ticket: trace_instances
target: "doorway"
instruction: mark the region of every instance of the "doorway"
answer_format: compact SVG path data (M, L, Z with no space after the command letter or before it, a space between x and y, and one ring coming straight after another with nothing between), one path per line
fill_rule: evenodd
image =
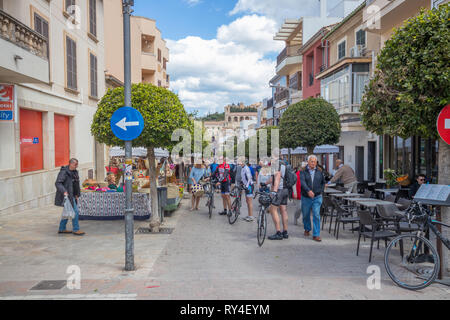
M358 182L360 182L364 181L364 147L358 146L356 146L355 155L355 172Z

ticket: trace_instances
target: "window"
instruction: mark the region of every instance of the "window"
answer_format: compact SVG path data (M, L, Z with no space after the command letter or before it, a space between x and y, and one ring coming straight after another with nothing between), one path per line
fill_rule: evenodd
M366 46L366 32L362 29L356 32L356 45L364 47Z
M91 97L98 97L98 88L97 69L97 58L94 54L90 53L89 56L90 56L89 60L90 74L90 93Z
M92 35L97 36L96 21L97 23L96 16L96 0L89 0L89 31Z
M69 12L69 8L70 6L74 6L75 4L75 0L65 0L65 11L68 13L72 14L72 12Z
M59 115L55 114L54 117L54 128L55 150L55 167L63 166L68 164L70 156L70 147L69 128L69 124L70 120L68 116Z
M162 85L162 84L161 80L158 80L158 87L161 87Z
M77 73L76 52L76 42L73 40L68 36L66 36L66 84L67 88L74 90L77 90Z
M49 26L48 21L36 13L34 13L34 30L38 33L44 37L48 40L49 38ZM47 57L49 57L49 47L47 44Z
M158 49L158 61L161 62L162 58L162 53L160 49Z
M21 171L22 173L36 171L43 169L43 140L42 117L42 112L25 109L20 109L20 151Z
M163 69L166 70L166 65L167 61L164 57L163 62Z
M346 55L346 42L345 40L343 41L342 42L338 44L338 60L339 60L345 57Z

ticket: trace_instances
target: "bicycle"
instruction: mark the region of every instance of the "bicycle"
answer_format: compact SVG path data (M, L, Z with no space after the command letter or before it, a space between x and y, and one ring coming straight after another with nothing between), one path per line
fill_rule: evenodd
M230 194L232 197L236 197L231 206L231 211L227 213L229 223L232 225L233 224L237 221L240 214L240 210L242 202L242 192L246 189L243 185L242 183L233 188Z
M410 224L413 222L420 227L417 233L399 235L390 242L386 249L384 259L386 270L391 279L400 287L411 290L420 290L430 285L436 278L439 272L440 266L440 258L434 246L424 235L430 230L439 238L449 251L450 249L450 239L445 238L435 226L440 225L450 228L450 226L438 221L431 219L435 212L426 208L419 203L413 203L406 211L405 216Z
M270 192L264 191L256 191L255 193L254 200L259 194L259 209L257 221L257 241L260 248L263 244L266 236L267 230L267 218L266 214L272 202L272 198ZM265 189L265 185L261 183L261 189Z
M215 208L214 203L214 199L215 183L214 179L210 178L209 177L208 181L202 180L203 184L203 187L205 191L205 193L207 197L206 207L208 207L209 219L211 219L212 215L212 210Z

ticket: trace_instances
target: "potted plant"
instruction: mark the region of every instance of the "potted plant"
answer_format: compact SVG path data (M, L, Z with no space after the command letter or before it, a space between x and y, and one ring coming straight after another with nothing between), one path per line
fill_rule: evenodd
M398 176L395 171L396 170L390 169L389 168L384 170L384 174L386 182L387 188L390 188L398 184L397 180Z

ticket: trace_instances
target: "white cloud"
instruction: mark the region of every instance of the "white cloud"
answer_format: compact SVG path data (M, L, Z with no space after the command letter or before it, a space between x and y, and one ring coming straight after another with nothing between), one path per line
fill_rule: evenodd
M254 13L263 15L275 21L279 26L286 19L296 19L307 16L317 16L320 12L320 0L243 0L238 0L230 15L233 15L241 13ZM338 4L341 0L327 0L327 9L328 11ZM349 0L353 2L358 0Z
M265 17L252 15L240 18L227 25L222 26L218 29L216 39L207 40L199 37L190 36L177 41L167 40L167 45L170 50L170 62L168 66L171 77L171 89L178 93L182 102L188 110L199 110L201 114L218 111L222 112L225 105L232 103L242 102L249 104L257 102L271 95L271 89L267 86L274 73L275 61L265 58L266 53L275 53L281 50L282 44L272 40L273 36L276 31L276 25L274 21Z
M183 0L190 6L194 6L202 2L202 0Z

